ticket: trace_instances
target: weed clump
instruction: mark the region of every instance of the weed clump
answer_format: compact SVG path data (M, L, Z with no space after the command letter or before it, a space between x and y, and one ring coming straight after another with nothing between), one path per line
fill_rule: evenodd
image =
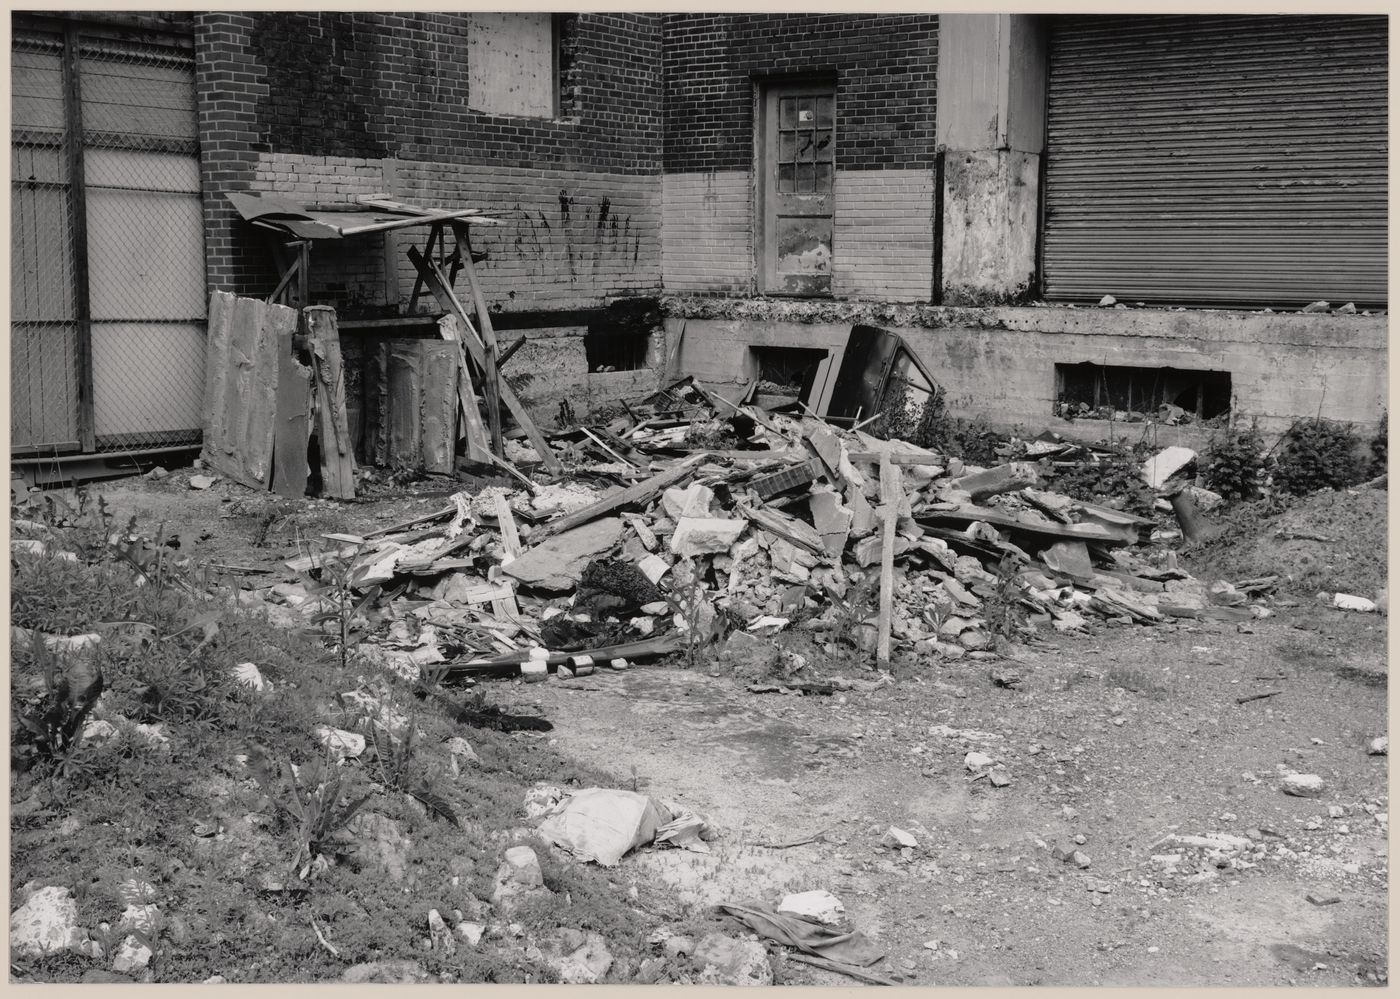
M1141 476L1138 458L1127 448L1118 448L1094 462L1083 462L1058 472L1055 477L1054 488L1059 492L1078 500L1117 509L1136 516L1151 518L1154 514L1155 494Z
M1266 466L1262 435L1255 422L1248 429L1232 426L1212 434L1203 455L1205 485L1232 503L1258 498Z
M1360 453L1360 439L1350 424L1321 419L1298 421L1284 434L1276 461L1274 481L1279 489L1294 496L1302 496L1327 488L1337 489L1356 484L1364 479L1366 467Z

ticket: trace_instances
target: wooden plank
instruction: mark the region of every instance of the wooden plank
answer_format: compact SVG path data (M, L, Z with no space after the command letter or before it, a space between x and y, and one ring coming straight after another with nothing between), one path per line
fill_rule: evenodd
M440 334L444 340L457 343L456 362L458 370L457 394L463 419L463 429L467 444L467 458L472 461L485 462L492 458L490 439L482 422L469 366L461 342L461 332L456 317L450 313L442 317L438 324Z
M498 346L486 303L478 282L472 256L469 229L464 225L454 222L452 227L457 246L457 256L464 269L477 318L477 324L483 341L485 362L483 366L486 395L488 423L490 430L492 452L504 458L504 449L501 433Z
M317 426L319 433L322 473L322 491L327 497L354 498L354 463L345 410L344 377L334 308L324 306L314 306L305 309L307 332L312 354L317 390Z
M461 323L462 341L479 368L485 369L485 348L460 303L437 266L424 258L415 247L409 247L408 255L445 311L451 311ZM553 472L563 472L563 467L531 416L507 382L499 383L501 398L529 439L547 469Z
M494 498L495 513L501 530L503 547L505 554L501 564L503 566L508 564L520 555L522 548L517 526L508 502L503 494L497 492L492 494Z
M290 341L297 328L299 314L294 310L255 300L256 304L257 325L254 333L251 378L245 411L246 423L238 444L243 464L251 478L266 489L271 487L274 441L277 422L277 391L281 366L280 352L290 347Z
M877 629L877 661L882 666L889 665L890 655L893 602L893 564L896 528L899 512L899 503L901 488L899 471L892 463L888 454L882 454L880 460L880 487L882 532L880 578L879 611Z
M575 512L548 523L531 535L531 543L537 543L549 537L589 522L624 506L647 501L691 474L697 466L708 457L703 452L685 459L672 467Z
M294 326L277 346L279 365L275 407L276 413L273 447L273 466L271 486L281 496L295 498L305 496L309 476L308 447L310 432L312 369L296 360L290 341L296 332Z
M820 536L813 527L774 510L753 507L745 501L741 500L736 503L736 507L742 515L765 530L826 560L828 556Z
M251 477L243 461L241 448L248 424L247 410L252 394L252 375L261 301L236 296L231 303L228 335L223 363L226 369L221 398L215 403L220 409L219 424L223 431L207 450L206 459L211 468L251 488L266 488L266 482L260 483Z

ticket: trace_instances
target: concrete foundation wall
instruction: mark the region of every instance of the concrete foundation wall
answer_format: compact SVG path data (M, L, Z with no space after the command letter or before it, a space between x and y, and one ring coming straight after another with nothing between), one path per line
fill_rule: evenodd
M1387 400L1385 317L1046 308L958 308L841 303L728 302L666 299L670 342L684 323L679 371L721 383L745 380L750 346L760 345L836 348L844 344L852 323L872 323L896 331L911 344L946 389L955 416L981 416L998 425L1075 432L1075 425L1053 417L1056 363L1084 363L1225 370L1231 373L1236 413L1246 419L1258 417L1265 432L1280 433L1297 417L1314 415L1374 427Z

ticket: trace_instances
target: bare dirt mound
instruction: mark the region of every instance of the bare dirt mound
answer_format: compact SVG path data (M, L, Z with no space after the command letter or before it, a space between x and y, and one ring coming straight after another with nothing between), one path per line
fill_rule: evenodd
M1186 557L1191 572L1200 576L1238 580L1278 574L1281 589L1295 595L1310 596L1319 591L1339 591L1371 597L1387 583L1387 490L1363 488L1323 491L1296 500L1286 511L1270 516L1261 516L1259 504L1239 509L1225 520L1226 529L1219 540Z

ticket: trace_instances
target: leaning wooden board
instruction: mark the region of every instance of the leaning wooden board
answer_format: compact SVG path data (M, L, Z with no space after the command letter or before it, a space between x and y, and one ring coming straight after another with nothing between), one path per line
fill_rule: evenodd
M349 499L354 497L354 475L355 465L346 412L344 377L335 309L325 306L313 306L304 310L309 345L312 355L316 386L317 427L320 444L322 479L322 491L326 496Z

